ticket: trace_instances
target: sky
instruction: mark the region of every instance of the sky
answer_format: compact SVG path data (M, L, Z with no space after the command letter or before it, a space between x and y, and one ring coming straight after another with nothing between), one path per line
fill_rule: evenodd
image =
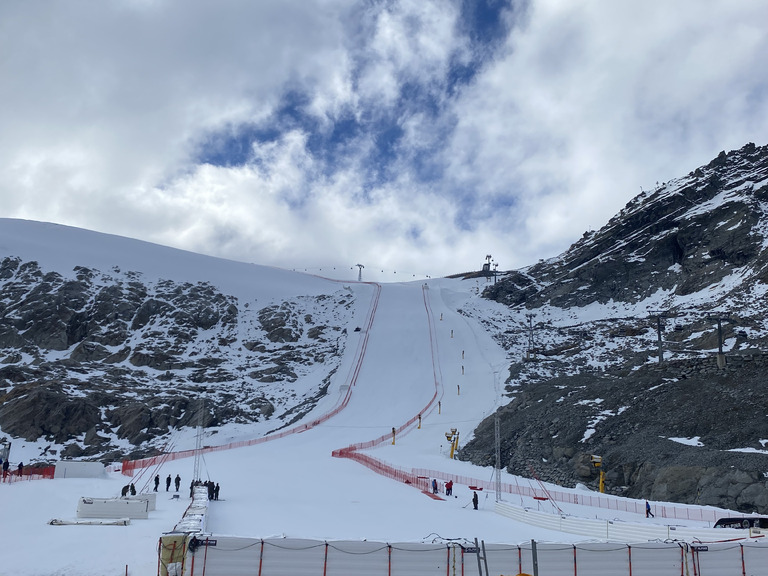
M479 269L489 254L501 271L519 268L559 254L588 230L599 228L642 190L687 173L727 150L768 142L768 4L759 0L594 1L300 0L224 1L119 0L114 2L2 2L0 10L0 217L46 221L116 234L220 257L343 278L357 278L360 263L364 279L386 281L433 277Z
M496 512L494 468L451 459L445 432L458 430L460 447L470 439L476 426L502 403L502 376L510 360L478 318L463 311L484 309L489 317L501 306L478 295L475 280L429 279L421 283L343 283L353 295L350 324L361 327L360 331L349 330L339 366L315 409L291 427L255 445L205 453L198 461L199 477L220 483L220 502L209 503L205 530L213 537L286 538L336 541L470 543L476 538L488 544L595 543L595 524L605 531L620 529L633 544L633 557L675 525L677 538L697 537L699 542L744 537L744 531L709 531L713 518L736 514L713 508L651 501L655 518L644 518L644 502L597 494L582 486L561 488L502 471L501 485L530 491L540 499L506 491L499 498L528 521L522 522ZM151 575L157 571L156 545L160 536L175 529L190 502L187 490L195 468L195 458L170 458L160 465L137 470L132 478L115 471L119 463L109 466L103 477L0 482L0 502L5 520L0 527L2 572L19 576L99 576L104 574ZM45 268L74 276L73 261L87 267L134 266L147 278L159 273L177 281L196 281L207 275L230 294L266 300L287 295L335 293L340 283L266 267L246 266L57 226L0 221L0 245L5 253L39 261ZM49 525L50 519L76 523L79 497L114 498L131 481L139 492L151 492L153 475L181 477L180 499L173 499L161 483L156 506L147 519L133 519L128 526ZM332 451L382 438L384 442L358 450L391 468L440 480L438 499L350 460L332 457ZM274 423L247 426L231 423L203 431L202 446L215 446L262 437ZM20 460L28 465L48 442L13 438L9 458L14 469ZM196 429L186 428L176 432L168 444L178 451L196 448ZM443 480L457 478L452 499L443 493ZM573 574L573 557L569 546L564 569L563 574ZM474 485L480 485L477 511L470 505ZM749 569L757 565L748 544L746 554ZM387 436L392 426L398 429L394 445ZM551 528L567 519L568 532ZM579 505L562 500L577 493ZM740 559L731 552L727 557L741 567Z

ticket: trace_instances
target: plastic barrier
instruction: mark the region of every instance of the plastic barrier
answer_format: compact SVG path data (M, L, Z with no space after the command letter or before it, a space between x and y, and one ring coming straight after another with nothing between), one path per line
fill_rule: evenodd
M10 468L5 475L0 472L0 481L4 483L11 483L21 481L44 479L53 479L55 474L55 466L35 467L29 466L31 467L24 467L22 475L19 477L17 469Z
M701 544L691 545L675 542L640 542L631 544L587 543L573 545L567 544L526 543L522 545L459 543L394 543L363 541L326 541L295 539L261 539L199 534L175 543L175 551L186 550L183 563L183 576L226 574L230 576L316 574L328 576L359 576L368 574L446 576L467 576L478 573L479 561L487 565L487 574L506 575L534 574L534 545L538 573L550 576L571 576L582 574L593 576L679 576L683 574L722 574L752 576L763 574L768 558L768 544L754 542ZM167 541L159 550L168 558L172 545ZM180 563L178 552L175 560Z

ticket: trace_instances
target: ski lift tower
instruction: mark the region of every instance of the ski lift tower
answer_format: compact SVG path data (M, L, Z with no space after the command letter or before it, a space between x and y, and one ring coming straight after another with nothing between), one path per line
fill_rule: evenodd
M202 397L199 400L197 418L196 445L194 453L194 465L192 482L200 479L200 458L202 451L203 427L203 411L204 401Z
M364 265L360 264L356 264L356 265L359 269L358 277L358 281L359 283L362 279L362 270L364 267Z

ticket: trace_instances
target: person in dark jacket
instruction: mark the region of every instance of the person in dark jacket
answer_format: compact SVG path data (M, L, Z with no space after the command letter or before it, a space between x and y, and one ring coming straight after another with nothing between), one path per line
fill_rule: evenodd
M178 492L180 487L181 481L181 479L179 475L177 473L177 476L175 478L175 491Z
M121 497L126 497L128 494L130 487L129 485L126 485L122 488L121 493Z
M220 487L218 483L217 482L214 488L214 500L219 500L219 495Z
M478 510L478 505L479 499L477 493L478 492L473 492L473 497L472 499L474 510Z
M437 481L438 480L434 479L432 481L432 492L433 494L437 494L438 492L438 488Z
M18 475L20 478L23 474L23 470L24 466L23 462L20 462L18 465Z
M156 475L154 479L154 491L157 492L158 490L160 479L159 475Z
M130 494L133 496L137 495L136 494L136 489L134 483L131 483L130 486Z
M171 476L170 474L169 474L166 479L166 492L168 492L172 481Z
M3 478L5 479L8 473L9 467L9 463L7 459L3 462L2 466L3 474Z

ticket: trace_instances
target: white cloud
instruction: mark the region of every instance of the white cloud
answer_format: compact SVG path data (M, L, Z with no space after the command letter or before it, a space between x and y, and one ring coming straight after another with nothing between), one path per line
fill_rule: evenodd
M504 267L519 267L560 252L589 228L598 228L639 191L705 164L721 150L768 143L768 71L762 62L768 50L768 4L743 0L605 3L534 0L527 13L509 12L510 35L496 52L490 51L471 81L448 93L451 64L467 65L479 54L461 30L460 2L403 0L363 6L351 0L281 0L213 3L148 0L116 3L6 3L0 10L0 76L6 80L0 86L0 215L53 221L136 237L226 257L288 267L352 266L362 260L373 268L439 275L479 268L488 252ZM319 123L314 126L288 125L254 145L250 163L229 167L198 165L197 154L208 138L268 124L290 89L307 96L304 113ZM348 114L363 124L327 159L313 147L313 138L330 136L336 120ZM403 131L389 159L375 156L382 135L368 131L369 121L385 117ZM416 100L402 99L404 85L419 87Z

